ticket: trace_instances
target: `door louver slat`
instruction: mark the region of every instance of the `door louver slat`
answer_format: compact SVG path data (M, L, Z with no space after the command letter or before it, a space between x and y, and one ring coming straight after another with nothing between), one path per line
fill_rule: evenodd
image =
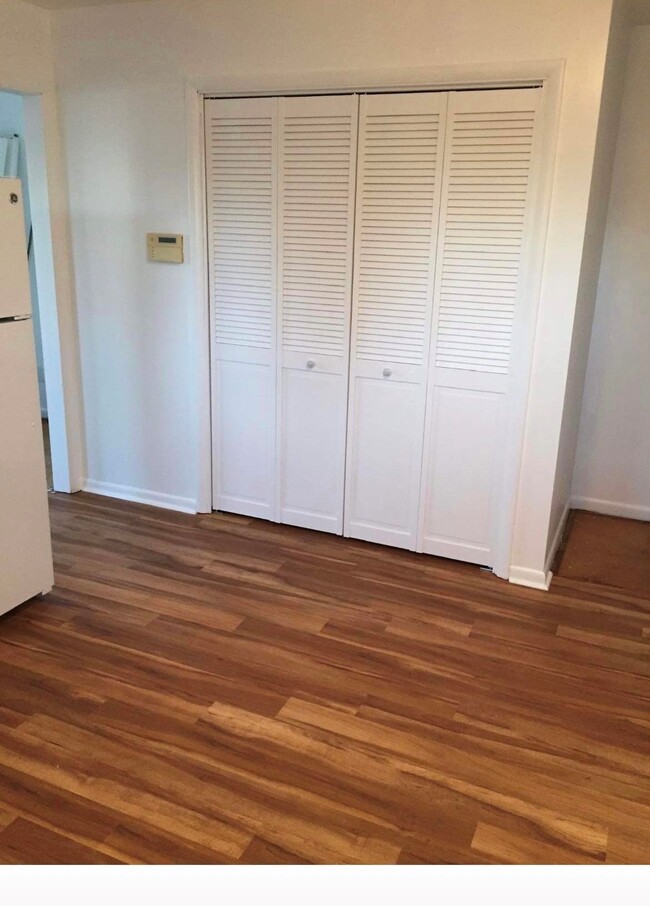
M443 205L442 251L439 260L439 322L434 364L439 367L503 374L508 372L515 300L518 288L520 259L523 243L529 172L532 152L535 111L532 105L517 111L456 111L450 117L447 141L448 158ZM498 341L491 332L496 318L503 325ZM474 328L470 338L466 330L469 314Z
M274 235L272 191L273 183L273 126L271 116L230 117L214 114L209 124L210 147L207 162L207 173L211 235L211 257L213 320L216 342L235 346L271 349L273 334L273 286L272 263L274 252Z
M283 120L282 193L282 344L286 351L343 356L346 338L349 307L349 278L348 249L350 238L350 207L352 199L349 187L354 148L352 115L309 116L286 113Z
M353 152L352 115L309 116L284 113L283 129L282 177L283 181L282 260L282 342L286 351L342 356L347 338L349 307L349 257L348 253L352 196L349 187ZM317 254L304 255L308 248L317 248Z
M424 363L427 349L426 326L428 317L432 234L436 227L433 208L439 164L438 159L440 116L436 111L407 114L367 114L365 121L362 168L364 173L359 207L358 290L357 358L371 360L389 359L406 364L420 365ZM390 331L384 329L388 322Z

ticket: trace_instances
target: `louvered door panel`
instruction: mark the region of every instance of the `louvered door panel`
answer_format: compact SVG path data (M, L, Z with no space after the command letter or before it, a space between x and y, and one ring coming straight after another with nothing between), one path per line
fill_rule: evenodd
M435 362L438 367L502 374L507 374L511 350L513 322L524 230L533 142L536 89L531 97L527 92L506 93L515 98L516 111L506 104L501 109L493 91L488 96L490 109L459 109L455 94L448 143L449 159L445 183L445 216L441 238L441 267L438 291L439 309Z
M361 98L352 330L352 349L346 490L346 535L408 548L416 545L426 390L431 328L432 302L447 97L446 93L365 96Z
M205 106L207 206L212 337L214 508L269 519L275 518L275 403L277 327L276 250L277 234L277 98L257 99L207 100Z
M502 480L503 460L499 449L508 409L508 375L516 342L517 319L526 300L522 297L521 280L525 267L531 206L530 197L537 147L536 113L541 89L452 92L449 103L437 272L434 299L434 329L423 477L423 505L420 549L430 553L491 565L493 556L497 490Z
M280 99L279 238L280 360L278 426L280 449L278 468L278 509L282 522L338 533L342 532L352 267L352 253L358 107L357 95L329 97L297 97Z

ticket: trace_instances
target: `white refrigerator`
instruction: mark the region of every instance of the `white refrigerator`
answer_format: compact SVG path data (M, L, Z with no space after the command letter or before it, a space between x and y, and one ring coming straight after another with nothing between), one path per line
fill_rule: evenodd
M21 183L17 179L0 178L0 615L33 597L50 590L54 583L43 443L31 307Z

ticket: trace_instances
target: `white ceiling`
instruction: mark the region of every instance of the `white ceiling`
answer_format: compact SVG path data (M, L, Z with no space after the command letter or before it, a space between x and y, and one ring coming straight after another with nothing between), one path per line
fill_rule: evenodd
M118 3L133 2L138 2L138 0L26 0L30 3L46 9L59 9L100 5L110 5Z
M29 2L40 7L48 9L60 9L89 6L106 5L129 2L140 2L140 0L26 0ZM626 0L631 12L632 21L637 24L650 24L650 0Z

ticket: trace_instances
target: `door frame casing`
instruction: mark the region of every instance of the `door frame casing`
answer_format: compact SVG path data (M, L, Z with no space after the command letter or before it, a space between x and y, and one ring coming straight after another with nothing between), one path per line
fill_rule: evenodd
M53 88L36 88L13 83L9 85L0 84L0 91L20 96L23 102L24 135L34 241L35 264L44 359L45 382L48 399L48 410L54 490L71 494L82 489L85 479L85 445L79 347L74 291L67 184L62 148L57 98Z
M365 70L330 73L274 74L251 76L194 78L185 82L186 125L189 167L190 234L189 252L195 301L193 323L195 359L196 415L196 435L198 440L196 506L198 512L212 512L210 317L205 180L204 99L211 96L230 97L347 93L395 92L528 87L540 86L543 90L539 114L539 161L531 190L533 213L530 232L528 268L521 294L532 303L519 319L517 342L513 350L510 378L512 390L503 449L507 458L503 471L505 478L500 491L500 514L496 533L493 572L502 578L509 579L514 530L535 339L550 210L565 62L560 59L392 70Z

